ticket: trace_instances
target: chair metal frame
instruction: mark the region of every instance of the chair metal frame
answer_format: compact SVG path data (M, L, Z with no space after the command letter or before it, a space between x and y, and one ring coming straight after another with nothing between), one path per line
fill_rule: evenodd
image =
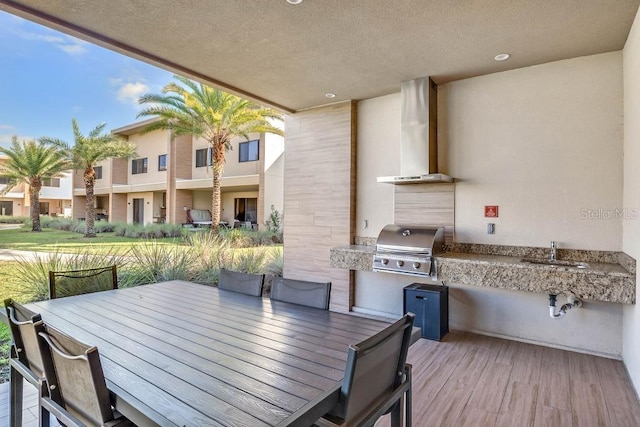
M253 296L261 297L264 288L265 274L255 274L239 272L222 268L220 268L218 284L218 289L240 293Z
M324 310L329 310L331 286L331 282L315 282L281 278L276 276L272 281L270 294L270 298L273 300L291 303ZM301 298L302 297L314 297L313 300Z
M87 345L50 326L40 323L37 327L39 345L48 386L48 395L42 387L39 399L39 405L43 414L52 414L63 424L67 426L80 427L88 425L98 425L110 427L132 425L130 421L119 414L112 407L97 347ZM60 382L60 373L67 369L56 365L65 363L72 364L79 364L76 369L87 369L90 378L86 385L90 385L90 390L86 390L84 395L95 399L90 404L93 408L93 413L87 408L71 409L75 406L89 402L78 402L70 401L69 397L71 393L65 391L65 385ZM82 354L71 354L64 347L73 348L76 353L79 349Z
M350 426L366 427L373 426L380 417L391 412L391 426L402 426L402 408L404 399L404 405L406 425L411 427L412 421L412 395L411 391L412 383L412 367L406 361L411 339L411 335L414 318L413 313L408 313L399 320L379 333L356 345L349 346L346 368L338 404L320 421L320 425L326 425L325 421L338 424L346 423ZM359 363L364 356L375 354L376 350L396 338L398 334L402 334L401 348L399 350L395 378L391 392L378 402L367 402L367 406L376 404L373 408L367 410L365 415L351 413L350 404L355 390L358 386L357 382L358 368Z
M49 299L57 299L56 284L56 277L59 276L71 278L84 278L96 276L105 272L111 270L112 280L112 289L118 289L117 270L117 265L111 265L111 266L87 269L62 271L49 271ZM83 276L78 274L83 273Z
M43 382L44 372L33 372L43 369L34 365L41 363L39 351L36 332L36 326L42 324L41 315L33 312L18 304L11 299L5 299L4 304L13 339L10 351L10 357L9 361L10 371L10 427L18 427L22 425L23 394L23 378L38 389L38 395L42 392L41 386ZM33 328L34 343L25 345L22 329ZM40 426L49 427L49 417L43 417L42 411L39 415L42 420ZM19 320L16 312L20 313L26 320Z

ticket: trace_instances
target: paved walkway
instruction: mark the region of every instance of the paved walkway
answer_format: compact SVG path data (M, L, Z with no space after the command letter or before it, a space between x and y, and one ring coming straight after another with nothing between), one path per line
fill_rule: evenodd
M0 249L0 261L13 261L17 259L25 258L29 259L30 258L36 259L36 257L41 258L45 258L52 253L44 252L24 251L9 249ZM58 254L64 258L68 257L70 258L75 256L75 254Z
M22 427L38 427L38 402L37 389L24 380L23 417ZM0 427L9 427L9 398L10 386L8 382L0 384ZM60 425L54 417L51 417L51 427L59 427Z

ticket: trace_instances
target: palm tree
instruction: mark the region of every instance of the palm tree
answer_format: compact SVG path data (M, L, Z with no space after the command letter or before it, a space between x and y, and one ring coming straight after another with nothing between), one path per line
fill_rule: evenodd
M86 136L81 133L77 122L74 117L72 124L75 144L71 145L66 142L56 138L46 137L41 138L40 141L58 148L72 164L74 169L83 170L83 176L86 192L86 213L85 218L86 224L85 237L95 237L94 222L95 218L94 203L94 188L96 176L94 166L98 163L109 158L131 158L135 153L135 146L119 136L108 133L103 133L106 123L99 124Z
M232 139L238 137L248 138L249 133L262 133L266 132L281 135L285 133L271 122L282 121L284 116L273 109L262 107L252 102L205 85L196 83L184 77L173 75L178 82L171 82L162 89L162 94L145 94L139 100L139 104L153 104L139 112L138 117L154 116L159 119L146 127L145 132L157 130L171 130L172 136L189 135L205 139L212 149L212 227L217 228L220 221L221 205L221 178L224 168L226 151L230 148Z
M19 143L18 138L14 135L10 148L0 147L0 152L8 157L8 161L0 166L0 174L9 179L4 189L0 191L0 195L7 194L12 188L21 183L27 184L29 188L30 204L30 216L32 223L32 231L41 232L39 196L44 179L63 177L62 172L71 168L71 164L66 160L63 154L57 149L32 140Z

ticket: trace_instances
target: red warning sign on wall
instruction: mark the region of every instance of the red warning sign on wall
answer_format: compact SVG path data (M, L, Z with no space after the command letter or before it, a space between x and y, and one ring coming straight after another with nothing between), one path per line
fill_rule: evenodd
M497 218L498 216L498 206L485 206L484 209L484 216L488 218Z

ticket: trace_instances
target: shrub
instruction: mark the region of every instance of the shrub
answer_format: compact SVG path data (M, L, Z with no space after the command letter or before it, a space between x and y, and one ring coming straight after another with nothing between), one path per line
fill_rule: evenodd
M274 205L271 205L271 210L269 218L264 224L270 232L277 233L280 231L282 223L282 216L279 211L275 209Z
M125 277L123 277L123 287L170 280L179 280L194 281L194 269L198 264L197 255L192 251L187 250L183 247L172 245L165 245L160 243L155 240L148 240L142 245L133 246L129 252L130 266Z
M22 284L23 295L27 296L31 300L40 300L47 299L49 295L49 271L59 271L76 270L105 267L114 264L118 266L119 279L128 262L126 256L116 254L115 251L99 255L93 254L90 248L85 248L84 251L74 254L66 254L56 250L46 254L32 254L16 257L16 267L13 273L13 277Z
M270 258L266 264L265 267L264 273L273 276L277 276L282 277L283 275L284 258L283 257L283 247L275 248L271 249L271 254Z
M226 240L235 248L244 248L256 246L264 246L282 243L282 233L265 230L256 231L243 228L238 228L228 229L220 228L220 236Z
M183 234L183 230L180 224L151 224L147 225L118 223L112 228L116 236L122 236L147 239L173 237L181 237Z
M28 223L29 219L28 217L12 216L6 216L0 215L0 223L9 224L24 224L26 220Z

